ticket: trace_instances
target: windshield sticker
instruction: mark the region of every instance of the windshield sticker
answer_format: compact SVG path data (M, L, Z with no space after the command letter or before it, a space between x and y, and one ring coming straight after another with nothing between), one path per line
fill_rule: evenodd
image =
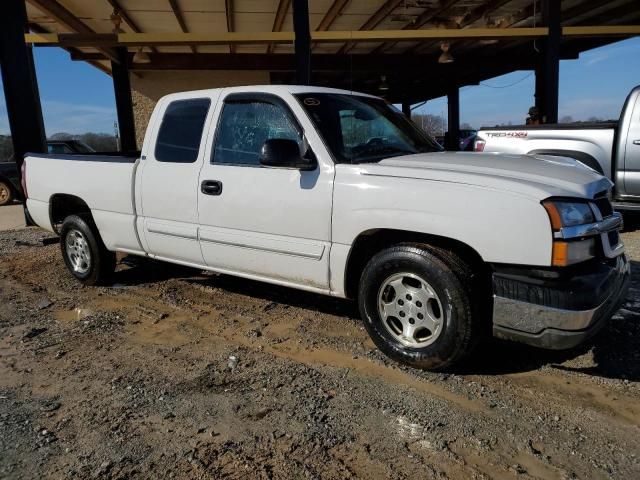
M316 106L320 105L320 101L318 99L310 97L303 99L303 103L308 106Z

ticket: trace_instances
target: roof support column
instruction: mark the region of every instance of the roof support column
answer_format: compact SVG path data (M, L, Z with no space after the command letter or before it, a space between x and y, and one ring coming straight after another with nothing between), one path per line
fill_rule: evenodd
M308 0L293 0L293 20L295 36L295 41L294 45L295 51L296 73L296 80L299 85L307 85L311 84L311 39L309 23Z
M29 152L37 152L42 153L46 151L46 138L33 57L32 47L25 43L24 35L27 30L27 20L25 0L4 0L3 5L3 12L0 16L0 61L5 98L16 164L20 176L24 153Z
M405 116L410 120L411 118L411 103L407 101L406 101L402 103L402 111Z
M557 0L542 0L542 21L549 29L549 35L540 41L540 53L536 69L536 103L542 123L557 123L558 119L559 87L559 74L561 27L561 2Z
M112 61L111 63L114 91L119 130L120 144L120 151L125 152L132 152L137 150L136 144L135 127L128 64L128 53L126 47L117 47L117 54L119 62Z
M448 89L447 95L448 105L448 130L445 137L445 149L449 151L459 151L460 121L460 113L459 90L459 86L453 86Z

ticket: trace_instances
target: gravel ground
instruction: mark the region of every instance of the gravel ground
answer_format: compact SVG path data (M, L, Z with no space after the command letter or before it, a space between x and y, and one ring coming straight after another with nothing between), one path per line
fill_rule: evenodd
M359 322L353 303L223 276L218 276L128 257L121 259L114 286L107 288L83 288L65 271L57 244L42 245L48 234L36 229L0 232L0 478L337 478L441 478L554 478L559 479L640 478L640 277L635 277L626 305L594 342L578 350L552 353L496 341L485 344L472 359L453 373L438 374L403 368L389 361L375 349ZM625 233L625 240L632 258L640 260L640 233Z

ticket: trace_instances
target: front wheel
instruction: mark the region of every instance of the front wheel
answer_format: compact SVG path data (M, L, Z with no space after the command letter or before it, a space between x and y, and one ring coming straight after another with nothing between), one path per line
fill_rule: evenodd
M90 218L84 218L73 214L65 219L60 230L61 248L64 261L71 274L78 280L86 285L98 285L107 283L115 269L116 260L115 253L108 251L104 245L95 226Z
M477 342L479 331L472 315L470 275L464 263L452 253L436 255L439 250L420 245L401 245L378 252L369 262L362 273L359 292L359 308L367 331L378 348L394 360L418 368L433 370L442 370L452 366L468 355Z

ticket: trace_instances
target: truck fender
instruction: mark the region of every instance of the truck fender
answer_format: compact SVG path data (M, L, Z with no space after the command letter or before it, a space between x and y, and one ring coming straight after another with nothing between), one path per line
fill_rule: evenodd
M582 163L602 175L605 175L601 165L599 163L594 157L584 152L569 150L539 149L541 150L533 150L527 153L533 155L542 155L559 156L572 158Z

